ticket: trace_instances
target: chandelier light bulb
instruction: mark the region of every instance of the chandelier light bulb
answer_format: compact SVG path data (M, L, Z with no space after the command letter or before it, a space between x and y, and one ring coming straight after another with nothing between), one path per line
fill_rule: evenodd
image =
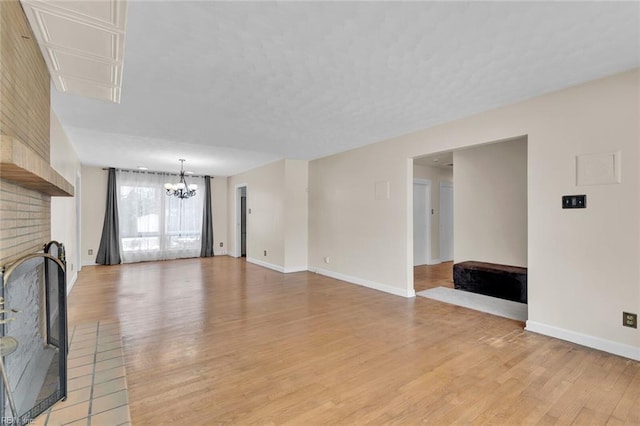
M193 184L188 184L185 177L184 166L184 159L180 159L181 164L181 168L179 176L179 182L174 184L170 183L163 184L167 195L177 197L180 199L184 199L189 198L196 195L196 191L199 185Z

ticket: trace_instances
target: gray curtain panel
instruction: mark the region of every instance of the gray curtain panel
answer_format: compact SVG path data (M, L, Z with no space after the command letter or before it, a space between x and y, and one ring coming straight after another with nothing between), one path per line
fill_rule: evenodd
M107 196L102 235L96 259L97 264L109 265L120 264L121 260L119 244L119 230L117 200L116 173L115 168L110 168L108 174Z
M205 176L204 181L204 196L203 219L201 239L201 257L210 257L214 256L213 220L211 206L211 183L210 185L211 177L209 176Z

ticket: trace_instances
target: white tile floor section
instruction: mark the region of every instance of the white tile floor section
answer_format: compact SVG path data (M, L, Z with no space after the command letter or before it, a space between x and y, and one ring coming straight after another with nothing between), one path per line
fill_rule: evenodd
M94 426L114 426L131 424L128 401L128 395L119 323L106 321L84 324L69 328L70 346L68 361L68 398L56 404L49 410L37 417L32 424L43 426L81 425Z
M426 290L416 293L420 296L429 298L451 304L503 317L517 320L525 322L528 318L528 309L527 304L520 303L465 291L442 287L436 287L431 289Z

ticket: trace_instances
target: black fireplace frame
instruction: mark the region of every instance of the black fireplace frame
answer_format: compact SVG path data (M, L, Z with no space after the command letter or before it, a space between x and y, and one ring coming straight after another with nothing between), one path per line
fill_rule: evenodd
M57 349L59 385L56 390L24 413L18 413L11 391L5 369L4 354L0 358L0 418L3 422L9 420L12 424L20 426L30 424L34 419L56 403L67 398L67 361L68 349L67 306L66 273L67 268L64 245L56 241L52 241L44 245L43 252L32 253L24 256L7 265L0 268L0 298L5 298L5 288L11 275L19 265L31 259L43 258L44 265L46 328L46 344ZM58 338L52 338L51 304L49 298L53 284L49 280L51 268L55 268L57 272L58 327L57 332ZM4 312L0 312L0 336L5 338ZM7 399L9 403L8 414L5 410Z

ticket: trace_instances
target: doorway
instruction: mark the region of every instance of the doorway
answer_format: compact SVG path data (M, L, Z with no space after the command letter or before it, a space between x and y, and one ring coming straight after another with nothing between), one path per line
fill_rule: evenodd
M235 257L246 257L247 253L247 203L248 199L247 194L247 184L236 185L236 234Z
M453 152L449 151L412 159L413 170L411 174L413 199L411 210L413 214L412 224L413 248L413 260L412 264L413 282L414 291L418 292L437 287L453 287L452 278L453 236ZM452 240L444 242L445 254L441 255L441 230L444 226L445 240L448 238L447 231ZM450 192L444 195L446 206L441 207L441 189L444 185ZM449 198L451 203L446 202Z
M241 257L246 257L246 208L247 210L246 203L246 194L241 196L241 253Z

